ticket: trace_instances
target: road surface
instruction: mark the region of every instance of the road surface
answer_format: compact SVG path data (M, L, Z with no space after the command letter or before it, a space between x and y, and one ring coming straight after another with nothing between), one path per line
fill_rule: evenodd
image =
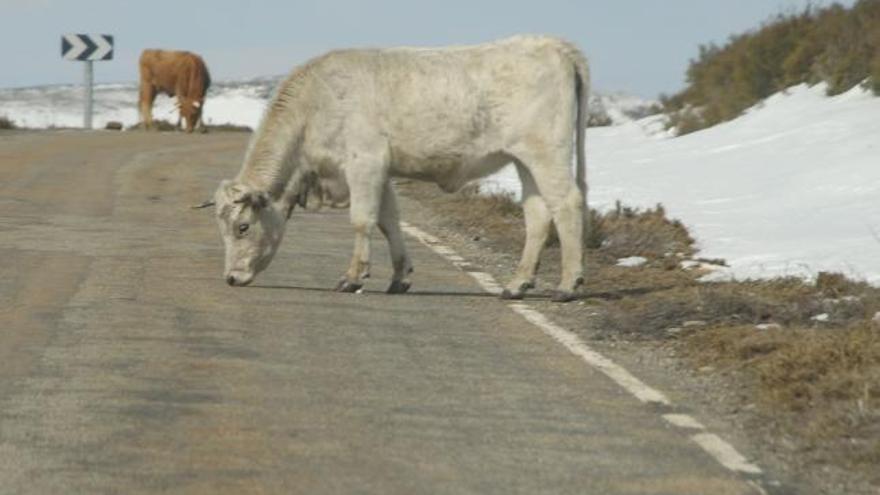
M363 295L330 292L346 265L353 239L343 211L295 214L278 257L251 288L229 288L222 280L222 246L211 212L188 209L212 193L220 179L236 174L248 137L241 134L184 135L69 131L0 134L0 494L206 493L401 494L741 494L761 492L743 476L729 471L661 417L479 287L471 277L413 239L408 240L416 268L412 293L398 297L381 294L391 275L384 242L374 241L374 273Z

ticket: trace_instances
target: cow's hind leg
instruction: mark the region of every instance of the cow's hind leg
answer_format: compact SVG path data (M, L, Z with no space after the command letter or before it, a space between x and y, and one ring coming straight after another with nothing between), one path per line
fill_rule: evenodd
M336 290L340 292L355 292L363 286L363 280L370 277L370 237L378 222L384 187L387 178L383 155L366 156L366 152L354 162L347 164L345 171L346 179L350 188L350 219L355 232L355 238L354 249L349 268L336 286Z
M390 294L404 293L408 290L411 284L409 277L413 270L411 261L408 255L400 227L396 195L389 181L386 181L383 188L378 224L379 228L388 241L393 269L392 281L386 292Z
M549 234L552 216L539 192L531 173L521 163L517 163L517 171L520 177L522 185L522 206L524 211L526 236L521 259L514 277L504 290L501 297L505 299L520 299L524 296L527 289L534 288L536 272L538 267L540 256Z
M534 153L527 155L522 154L518 155L531 173L539 191L551 214L559 237L561 248L561 277L560 282L553 296L553 301L564 302L574 299L577 287L583 284L583 239L584 217L584 197L571 175L569 164L571 153L561 150L557 152Z

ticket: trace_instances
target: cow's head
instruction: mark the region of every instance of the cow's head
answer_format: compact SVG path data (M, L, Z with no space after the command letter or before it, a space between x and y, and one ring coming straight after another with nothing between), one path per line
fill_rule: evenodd
M252 282L257 274L269 266L281 242L290 208L281 201L271 201L267 192L255 190L240 182L224 180L216 191L214 197L216 217L225 247L225 259L224 278L230 286L244 286Z
M188 98L180 98L178 105L180 116L185 122L185 130L190 133L194 130L196 125L200 121L204 104L204 99Z

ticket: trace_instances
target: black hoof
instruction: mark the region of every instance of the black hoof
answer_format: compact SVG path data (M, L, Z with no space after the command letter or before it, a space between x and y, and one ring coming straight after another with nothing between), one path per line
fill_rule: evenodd
M524 298L524 291L519 291L515 293L510 291L509 289L504 289L499 297L503 300L520 300Z
M335 292L348 293L352 293L356 292L362 288L363 284L359 283L351 282L346 279L344 279L339 282L335 288Z
M573 292L555 290L552 295L551 301L556 302L562 303L569 302L577 298Z
M396 281L392 281L390 285L386 291L387 294L402 294L407 292L411 285L410 282L403 281L399 281L395 280Z

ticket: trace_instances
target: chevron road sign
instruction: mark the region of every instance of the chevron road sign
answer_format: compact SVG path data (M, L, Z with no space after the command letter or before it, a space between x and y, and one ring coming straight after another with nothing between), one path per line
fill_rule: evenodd
M84 81L85 95L84 128L92 129L93 83L93 61L112 60L114 41L112 35L66 34L61 37L61 49L62 59L85 62Z
M113 36L107 35L71 34L66 34L62 36L62 58L69 60L87 61L102 60L111 60L113 55Z

